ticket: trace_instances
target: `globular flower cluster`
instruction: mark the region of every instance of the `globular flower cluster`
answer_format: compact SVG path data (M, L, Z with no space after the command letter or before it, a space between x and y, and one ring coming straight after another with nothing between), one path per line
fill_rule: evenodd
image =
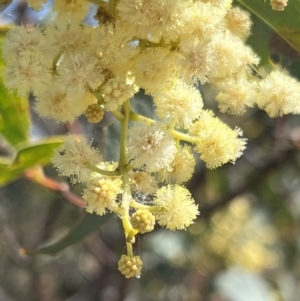
M153 214L150 211L146 210L140 210L142 209L138 210L132 215L131 220L132 225L134 229L136 229L142 234L146 233L147 232L151 232L154 228L155 222L155 218Z
M104 115L104 109L98 104L90 104L85 111L85 114L87 118L90 123L97 123L101 121L103 119Z
M141 274L141 271L143 263L140 258L139 256L132 257L124 255L122 255L118 263L118 268L121 273L127 278L129 278L134 277L134 276L139 278Z
M131 98L135 93L135 91L134 87L130 84L126 83L126 82L119 78L112 78L107 81L103 88L104 99L105 103L105 107L109 110L113 111L118 109L118 107L122 105L126 100Z
M121 186L122 182L120 179L116 179L97 177L90 180L88 184L87 189L84 190L83 197L87 205L86 208L87 212L91 213L95 212L99 215L104 215L106 212L106 210L114 211L114 207L116 206L116 199L118 194L122 192Z
M57 16L45 26L17 26L9 30L3 42L3 54L5 61L3 76L6 87L24 97L30 94L35 97L35 109L40 115L63 123L71 122L84 113L90 123L98 123L104 116L105 112L110 112L120 124L120 156L118 162L109 162L83 138L71 135L67 136L54 154L52 160L60 175L71 176L71 183L86 182L87 186L83 193L87 212L102 215L112 211L121 217L128 252L119 260L119 269L127 278L141 275L142 260L132 252L136 234L153 231L155 223L172 230L183 230L194 222L199 214L198 206L187 189L182 185L193 176L195 165L195 152L209 169L214 169L229 162L234 163L242 154L246 146L246 138L241 138L242 132L239 128L232 129L210 111L205 109L198 85L208 83L217 91L216 98L220 111L238 115L257 105L272 117L300 112L300 106L297 102L300 95L300 84L281 69L273 70L263 78L257 74L259 58L245 42L250 35L252 22L249 13L232 5L232 0L148 0L90 1L99 5L95 18L98 22L98 26L90 26L84 22L89 10L89 0L57 0L52 7ZM156 115L154 119L147 118L131 107L131 99L141 88L152 97ZM28 0L28 5L38 11L46 1ZM287 1L271 1L273 8L280 9L279 2L283 8Z

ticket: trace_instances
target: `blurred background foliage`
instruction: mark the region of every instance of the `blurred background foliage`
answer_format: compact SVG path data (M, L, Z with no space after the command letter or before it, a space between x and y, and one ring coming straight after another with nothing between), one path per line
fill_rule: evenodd
M100 124L89 124L84 116L72 124L59 125L53 121L39 118L32 108L33 99L25 100L7 92L0 81L0 301L63 301L130 300L156 301L160 300L181 301L298 301L300 297L300 155L300 117L291 115L272 119L256 108L250 109L244 116L234 117L219 113L214 97L215 93L208 85L200 87L206 107L213 109L220 118L232 127L240 126L248 140L248 146L242 158L234 165L228 164L216 170L207 170L198 158L195 175L186 185L199 205L202 214L197 221L185 231L170 231L157 227L155 231L139 238L135 252L141 255L144 265L141 279L125 279L117 269L117 262L124 249L125 244L120 221L113 215L100 216L85 214L80 196L84 185L69 186L68 179L59 178L50 163L52 150L60 144L60 136L69 132L86 135L90 141L93 137L93 146L100 148L108 160L117 159L118 139L118 125L108 113ZM248 42L262 58L262 64L268 68L280 65L288 69L300 81L299 49L300 25L299 13L300 4L299 0L290 0L287 9L280 13L272 11L268 1L254 0L242 0L235 3L250 11L254 22L253 33ZM42 12L37 13L27 8L25 2L16 0L0 14L2 26L1 39L5 34L7 28L16 24L46 24L52 17L50 1ZM140 92L133 101L136 109L148 116L152 115L152 103L149 97Z

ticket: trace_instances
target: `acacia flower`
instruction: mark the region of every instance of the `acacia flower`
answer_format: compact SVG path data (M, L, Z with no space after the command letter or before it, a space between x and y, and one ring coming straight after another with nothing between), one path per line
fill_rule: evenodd
M252 24L252 22L250 18L250 14L246 11L243 10L238 7L233 7L235 8L230 9L227 14L225 20L227 27L230 31L230 32L244 41L249 37Z
M141 124L139 123L129 129L128 133L127 148L129 159L132 160L131 164L136 168L143 168L149 172L154 172L160 169L164 168L168 168L173 159L176 152L176 147L175 142L172 136L160 125L155 123L149 126L145 124Z
M165 226L171 230L180 229L178 230L184 229L188 226L191 225L199 214L198 207L195 203L189 191L185 188L179 185L168 185L161 188L157 190L153 204L161 208L161 211L154 213L157 221L161 226Z
M48 48L51 52L52 56L54 57L59 54L62 55L62 53L66 54L78 52L86 50L87 45L90 42L91 36L85 25L74 22L71 22L66 19L62 17L56 19L50 24L46 27L45 32L46 37L47 35Z
M103 96L104 94L105 107L109 110L113 111L117 110L119 106L123 104L126 100L131 98L134 94L136 92L134 86L128 83L120 78L112 78L108 80L108 81L104 86L102 90Z
M104 215L108 210L113 211L113 207L117 204L115 203L118 194L122 192L121 186L123 182L118 178L113 178L113 179L106 177L98 177L90 180L86 189L84 190L83 197L86 203L86 208L87 212L92 213L94 212L99 215Z
M94 96L90 93L86 92L80 100L75 102L69 97L68 97L63 89L58 85L57 81L53 81L50 90L49 88L44 92L40 96L36 97L35 109L38 112L40 116L45 117L52 118L59 122L65 123L66 122L72 122L85 111L87 107L97 101Z
M136 229L142 234L153 231L155 224L155 218L153 214L149 211L144 209L143 210L139 209L141 210L137 210L131 217L130 221L132 225L133 228Z
M249 65L257 65L259 61L258 57L253 53L252 49L244 44L242 40L236 37L228 31L214 35L211 42L207 47L210 48L213 54L213 60L214 64L211 69L209 75L210 78L220 78L228 76L231 76L239 70L239 69L247 67Z
M153 48L147 48L136 57L133 68L132 72L135 77L135 81L138 86L143 88L148 92L146 93L154 94L159 92L168 90L174 86L174 82L179 78L181 69L180 67L183 57L177 52L172 52L167 49L163 47L157 47Z
M209 169L214 169L228 162L234 163L242 154L242 152L245 148L246 140L237 138L243 133L237 128L233 130L231 129L217 118L214 115L211 111L203 111L199 120L194 124L190 130L190 134L194 135L197 140L195 147L195 150L201 154L200 158L204 161Z
M54 3L53 10L57 12L59 16L61 14L64 18L68 18L69 20L78 21L76 22L81 21L84 19L88 12L89 6L89 2L85 0L56 0Z
M300 83L295 79L291 77L280 70L276 70L271 72L268 76L259 82L258 90L256 100L259 107L267 112L270 117L282 116L282 115L291 113L295 114L300 112L300 106L299 102L300 96Z
M143 264L143 263L140 257L138 256L131 257L126 255L122 255L118 263L118 268L121 273L127 278L135 277L139 278L140 277Z
M87 52L77 52L63 59L62 63L58 65L58 70L59 74L58 78L61 88L66 90L67 95L75 99L80 99L84 94L88 85L94 91L100 84L104 80L103 69L97 56L91 53Z
M154 97L154 101L156 106L156 112L158 117L167 121L172 125L175 125L175 127L180 127L189 128L194 120L198 118L202 109L203 105L202 98L198 90L185 84L179 84L171 90L165 93L159 93Z
M74 184L78 182L83 182L88 181L92 174L91 170L87 168L87 163L96 164L103 159L98 151L98 150L88 145L84 137L79 137L72 135L68 135L64 140L63 144L55 150L54 155L53 153L52 161L60 176L71 176L71 183Z
M169 182L178 184L181 183L188 181L192 176L194 172L195 165L195 161L191 150L189 146L184 146L177 150L177 151L173 160L170 165L170 169L163 169L159 171L158 172L158 176L161 181Z
M240 115L245 112L247 107L253 107L254 102L255 98L256 86L257 88L256 82L246 78L245 76L241 76L236 79L231 77L221 81L217 86L220 90L216 97L217 103L218 101L220 111L225 112L236 115Z
M130 183L132 192L133 191L140 191L145 194L152 194L156 191L157 187L157 182L155 178L153 176L146 172L142 171L132 171L129 173L130 179Z
M283 11L287 5L288 1L289 0L270 0L270 4L271 4L273 10L279 11Z
M43 34L39 28L35 27L29 28L22 26L18 26L8 31L8 32L3 42L3 57L5 61L5 64L3 72L4 82L7 87L12 90L17 90L19 94L24 97L27 97L30 92L33 92L36 96L45 91L51 79L50 68L51 70L51 60L47 55L47 45Z

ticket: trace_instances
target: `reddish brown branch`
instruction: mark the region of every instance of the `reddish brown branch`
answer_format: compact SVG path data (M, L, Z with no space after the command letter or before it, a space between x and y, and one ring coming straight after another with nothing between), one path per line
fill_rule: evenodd
M85 207L85 204L83 200L79 197L70 191L70 188L68 184L64 182L59 182L54 180L50 178L45 175L43 170L42 167L38 166L28 170L25 173L25 177L30 180L38 184L51 190L59 192L63 196L71 203L78 207L83 208Z

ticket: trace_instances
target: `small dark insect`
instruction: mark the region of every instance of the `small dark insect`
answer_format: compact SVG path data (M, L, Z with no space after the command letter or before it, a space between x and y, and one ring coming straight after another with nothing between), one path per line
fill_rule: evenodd
M59 154L63 156L64 154L65 156L66 151L64 150L60 151Z

